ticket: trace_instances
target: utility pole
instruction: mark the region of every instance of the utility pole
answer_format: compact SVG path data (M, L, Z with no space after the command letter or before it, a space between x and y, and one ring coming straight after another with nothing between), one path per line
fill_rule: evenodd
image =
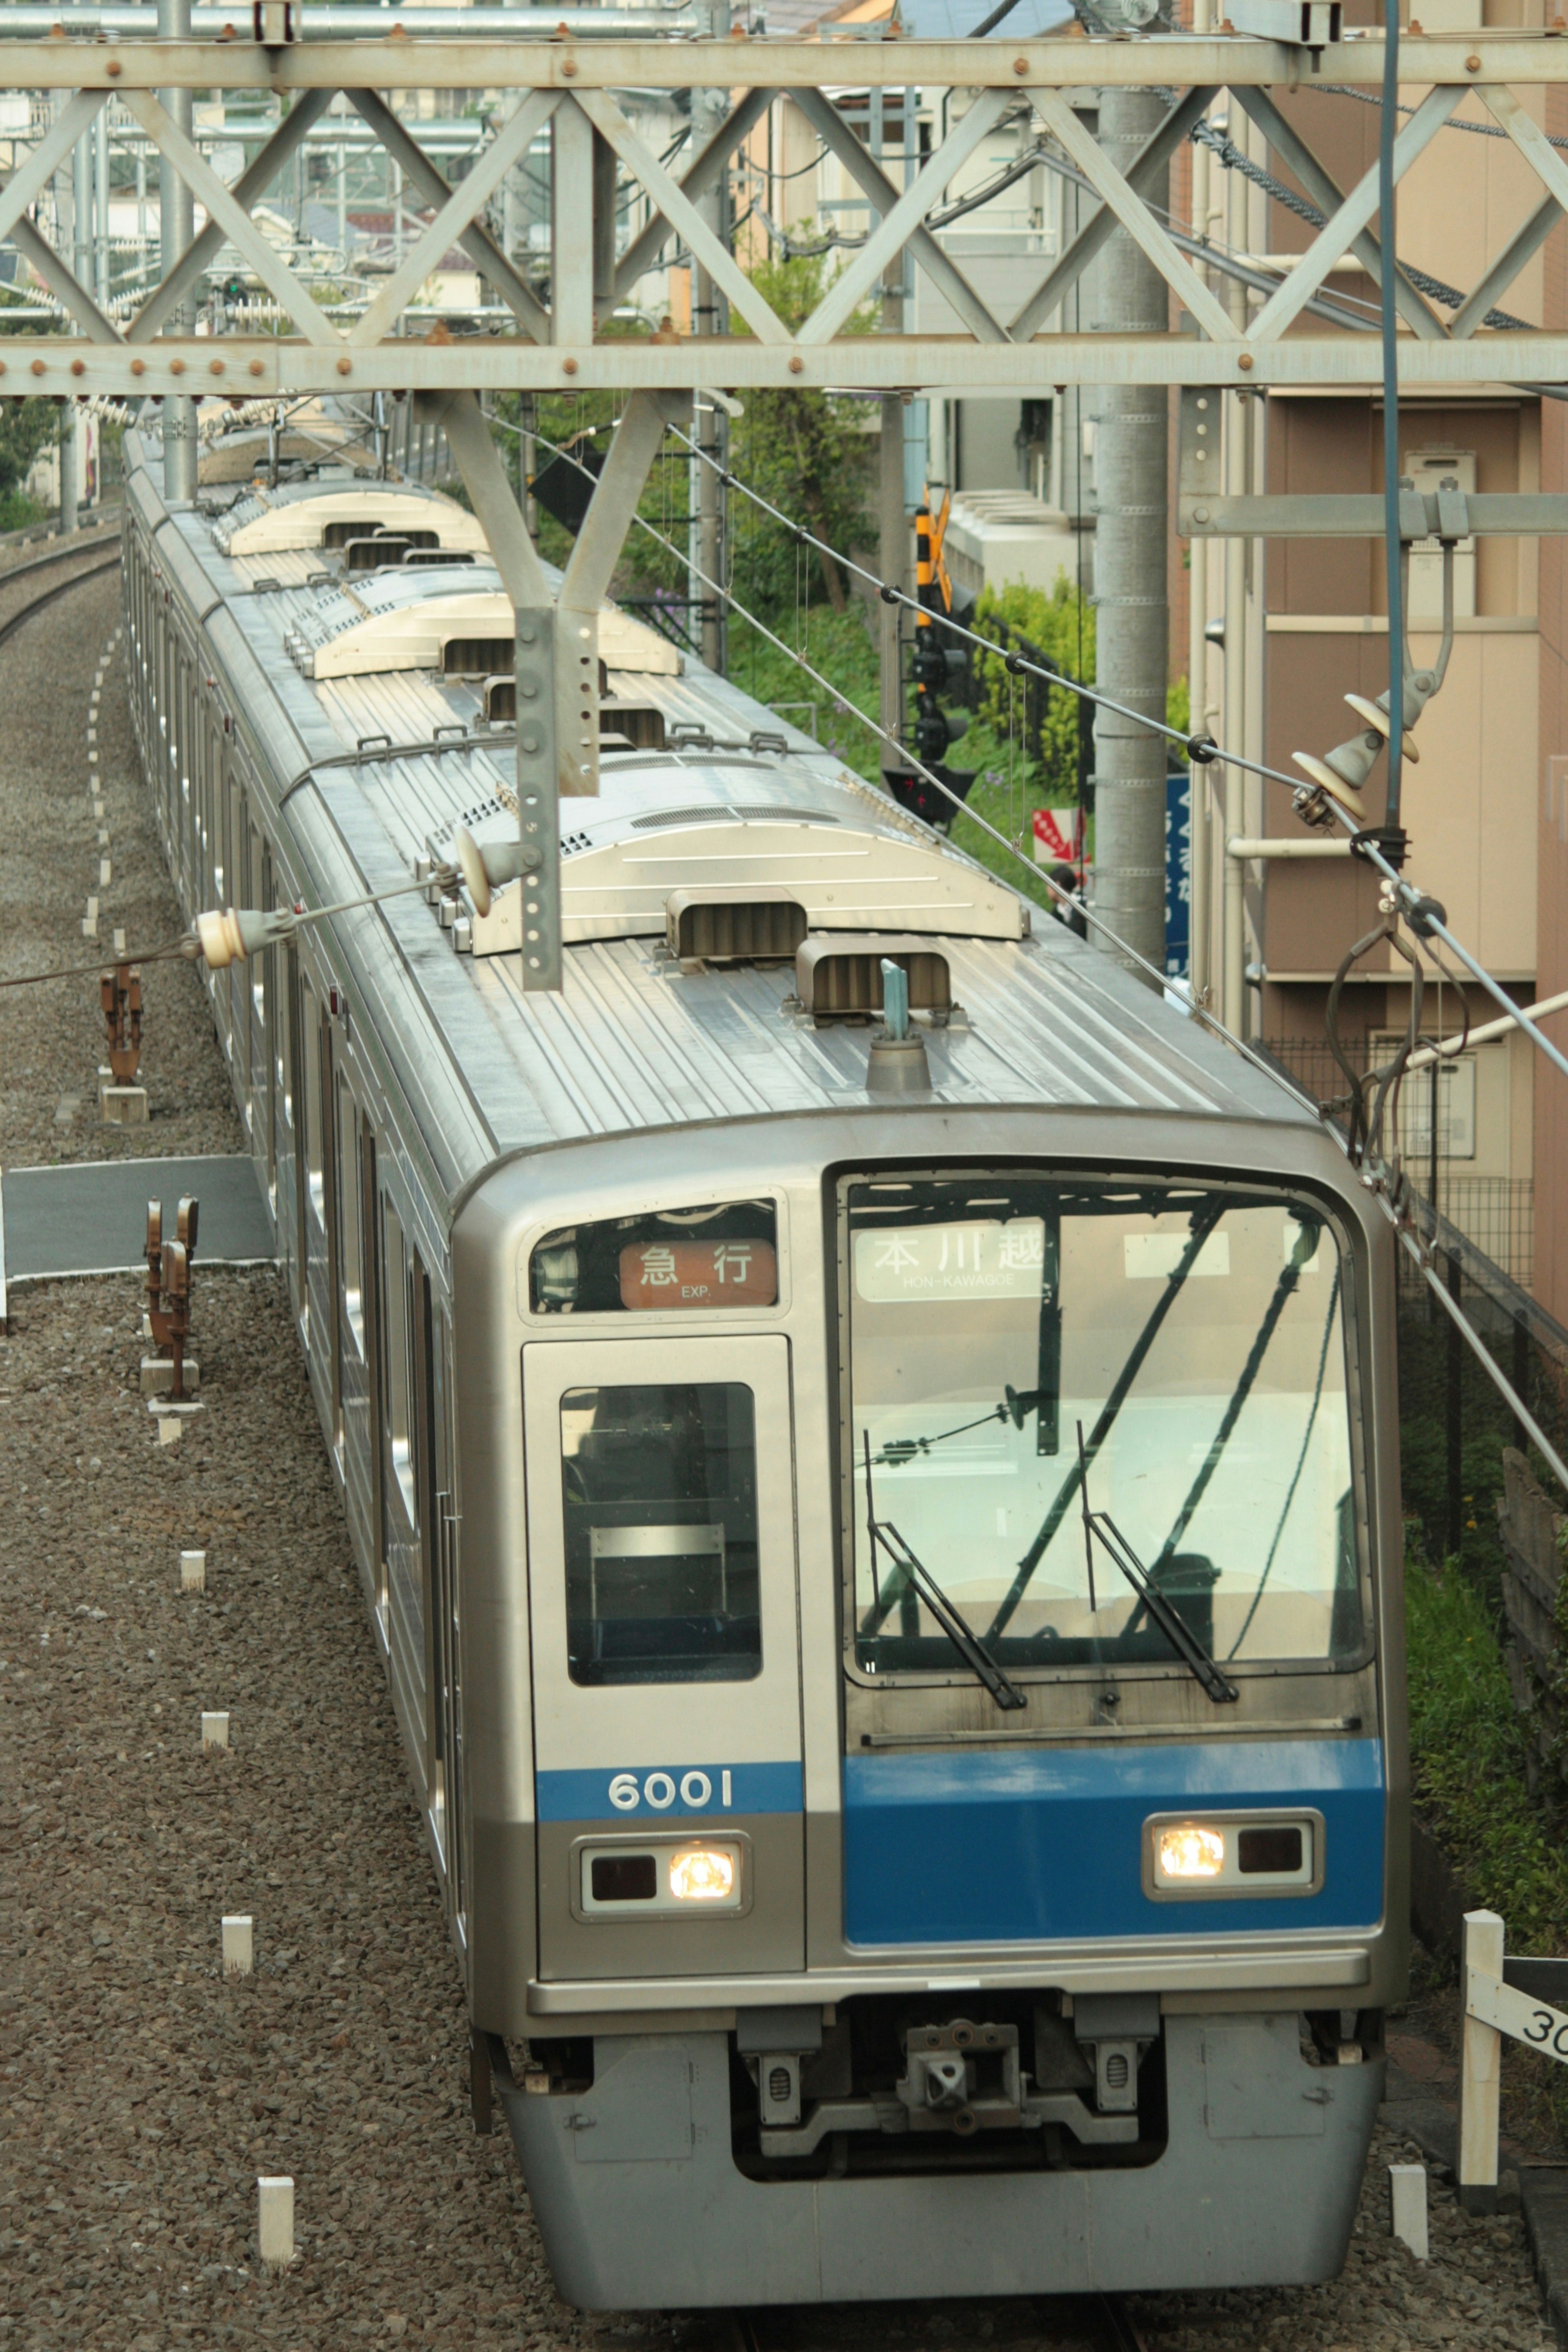
M1211 998L1211 946L1213 856L1208 770L1194 761L1189 768L1189 827L1188 987L1193 1005L1207 1005ZM1188 656L1189 725L1194 735L1208 731L1208 635L1209 548L1194 538L1188 541ZM1193 142L1190 152L1192 236L1205 243L1209 233L1210 152L1201 142ZM1211 0L1193 0L1194 37L1206 37L1212 27Z
M165 496L170 504L194 504L197 483L196 404L189 395L173 395L163 399L163 422ZM191 193L166 157L160 160L160 223L163 274L171 274L194 238L194 209ZM191 0L158 0L158 34L161 40L190 40ZM177 130L189 141L193 131L193 96L189 88L165 90L161 100ZM187 298L169 323L176 333L194 335L194 308Z
M1102 389L1096 446L1098 515L1096 530L1097 684L1126 708L1163 721L1168 663L1167 481L1168 396L1163 387ZM1095 711L1096 823L1093 905L1110 929L1163 971L1164 958L1165 803L1166 749L1163 738L1100 707ZM1163 336L1169 331L1169 289L1125 230L1109 238L1100 270L1101 331ZM1099 142L1123 173L1163 119L1166 102L1153 91L1105 88L1100 92ZM1152 208L1168 202L1168 171L1140 191ZM1114 955L1120 952L1101 932L1091 929L1092 941Z
M1228 854L1228 841L1245 834L1245 772L1228 764L1222 772L1222 869L1221 1016L1233 1034L1241 1034L1246 1018L1246 867ZM1247 541L1234 534L1225 541L1225 585L1223 616L1223 743L1245 751L1247 711L1246 667ZM1251 488L1247 401L1241 394L1226 394L1224 443L1225 480L1227 496L1243 496ZM1246 186L1240 173L1231 173L1226 191L1226 237L1237 251L1247 250ZM1227 297L1233 320L1245 329L1247 314L1245 287L1232 279Z
M901 395L895 394L882 397L879 404L879 571L885 584L909 593L910 541L905 474L905 411ZM879 651L879 724L897 740L902 735L905 719L901 656L901 605L882 600L878 604ZM904 321L904 257L901 252L884 270L880 324L884 333L901 333ZM882 162L885 151L885 106L888 94L875 87L869 91L871 154ZM911 178L913 90L901 93L903 176L906 186Z
M58 404L58 536L73 533L78 524L77 455L74 403L67 399ZM78 216L78 201L80 184L80 147L73 154L71 167L62 169L55 182L58 247L70 258L74 269L79 265L79 244L81 233ZM68 100L63 92L57 101L56 112L62 111Z
M692 437L704 455L693 457L692 529L694 572L689 590L702 615L700 639L702 658L709 667L722 675L727 669L727 607L724 598L702 581L723 584L727 564L725 494L721 474L728 466L728 418L718 404L699 393L693 402ZM692 271L692 331L698 337L713 337L728 331L728 310L722 292L694 261ZM691 152L700 154L729 110L728 94L718 88L691 91ZM714 234L728 243L729 173L723 171L700 206ZM713 0L709 10L710 38L727 38L731 26L730 0Z

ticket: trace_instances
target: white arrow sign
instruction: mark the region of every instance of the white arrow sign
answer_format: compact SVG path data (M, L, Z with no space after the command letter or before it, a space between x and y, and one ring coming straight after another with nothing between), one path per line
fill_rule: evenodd
M1568 2063L1568 2015L1533 1999L1513 1987L1472 1967L1468 1972L1466 2015L1564 2063Z

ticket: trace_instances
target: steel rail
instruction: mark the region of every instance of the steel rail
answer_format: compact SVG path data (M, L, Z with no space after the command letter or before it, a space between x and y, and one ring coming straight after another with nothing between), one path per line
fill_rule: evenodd
M100 577L117 568L121 562L121 551L117 548L110 557L65 579L34 597L16 613L0 625L0 645L4 645L27 623L57 601L87 581ZM17 567L12 573L0 573L0 592L4 589L6 580L65 558L65 551L60 556L40 559L37 562Z
M47 553L0 570L0 591L11 583L58 563L102 553L108 544L100 531L95 531L89 544L57 547Z

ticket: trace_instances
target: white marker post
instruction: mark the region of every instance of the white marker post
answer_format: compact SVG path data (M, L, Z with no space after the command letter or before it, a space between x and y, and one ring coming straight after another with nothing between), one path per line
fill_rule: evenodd
M1429 2259L1427 2198L1427 2176L1424 2164L1397 2164L1389 2166L1392 2203L1392 2232L1420 2262Z
M203 1712L201 1717L201 1736L203 1748L228 1748L230 1717L226 1711Z
M1477 1992L1484 1992L1478 1979L1484 1979L1502 1990L1506 1927L1500 1916L1487 1910L1463 1916L1462 1982L1465 2001L1459 2091L1459 2158L1458 2177L1460 2204L1470 2212L1495 2211L1499 2165L1499 2129L1501 2036L1496 2023L1476 2013Z
M206 1591L205 1570L206 1555L205 1549L182 1549L179 1556L181 1591L187 1593L202 1593Z
M294 2182L291 2177L258 2177L258 2250L262 2264L275 2268L285 2268L294 2261Z
M1460 2084L1458 2187L1461 2204L1469 2212L1495 2211L1499 2169L1499 2104L1501 2036L1505 2035L1560 2063L1568 2063L1568 2011L1530 1987L1541 1986L1556 2000L1568 1999L1568 1961L1521 1957L1506 1961L1504 1923L1495 1913L1479 1911L1465 1914L1462 1980L1464 2016Z
M247 1976L253 1972L254 1954L254 1923L251 1915L225 1915L221 1922L223 1970L226 1978Z

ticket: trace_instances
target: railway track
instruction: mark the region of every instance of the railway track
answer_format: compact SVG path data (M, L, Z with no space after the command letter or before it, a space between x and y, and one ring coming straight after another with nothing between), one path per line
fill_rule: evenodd
M889 2307L868 2305L837 2310L778 2307L729 2312L713 2333L714 2352L885 2352L890 2331L902 2351L920 2352L927 2333L951 2346L983 2345L987 2352L1148 2352L1121 2295L1096 2294L942 2307L910 2305L896 2307L897 2328L889 2331ZM922 2326L922 2318L934 2309L936 2317Z
M29 598L17 611L0 625L0 645L4 645L27 623L76 587L119 567L121 556L117 545L107 556L98 546L61 550L0 572L0 593L13 582L65 562L79 562L84 557L99 557Z

